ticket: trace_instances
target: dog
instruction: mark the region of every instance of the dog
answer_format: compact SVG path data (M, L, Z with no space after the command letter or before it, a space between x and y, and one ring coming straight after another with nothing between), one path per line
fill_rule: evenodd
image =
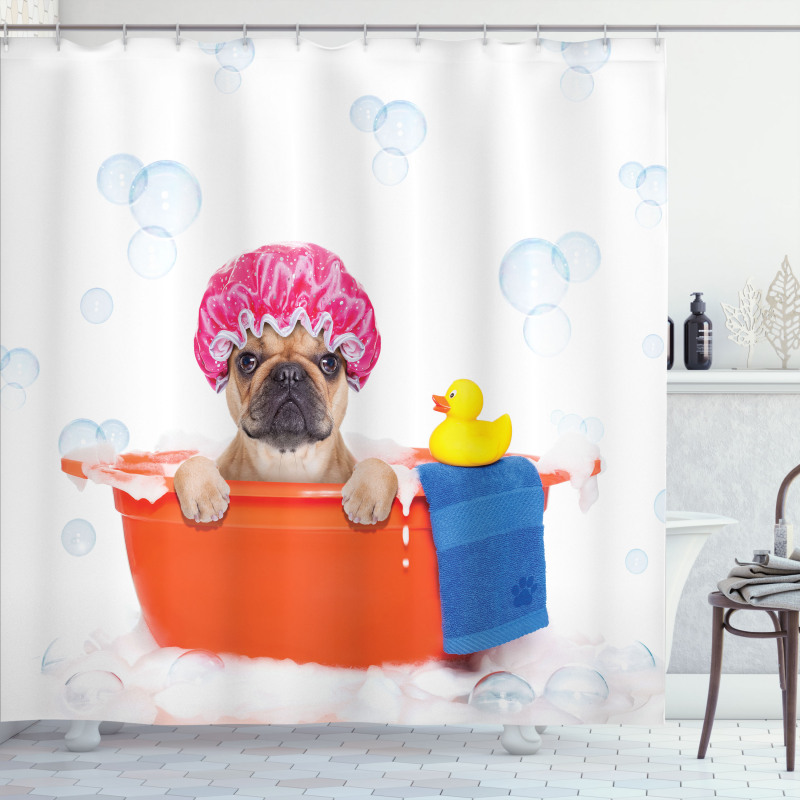
M272 325L264 325L260 337L247 328L245 341L233 346L227 359L225 393L228 409L237 427L236 436L216 462L198 455L181 464L173 479L183 516L198 523L213 523L223 518L230 501L229 480L341 483L344 514L355 524L374 525L388 518L398 487L397 475L389 465L374 457L357 462L342 439L341 426L347 409L350 361L342 353L343 347L332 349L330 331L320 330L315 336L297 319L278 332ZM292 261L284 246L274 246L267 253L272 260L269 267L270 293L281 280L289 287L281 268ZM334 270L345 271L334 255L313 245L304 246L319 263L321 251ZM330 294L330 280L326 278L324 298ZM257 263L264 262L263 248L250 256L260 254ZM350 278L360 293L362 288ZM281 253L279 264L275 253ZM296 280L298 266L292 276Z

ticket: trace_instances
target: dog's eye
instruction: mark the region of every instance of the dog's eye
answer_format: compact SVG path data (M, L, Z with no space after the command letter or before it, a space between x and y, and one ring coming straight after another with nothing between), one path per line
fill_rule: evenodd
M339 362L335 355L330 354L322 357L319 363L320 369L328 376L335 374L339 366Z
M451 399L456 396L457 392L458 391L454 390L448 395Z
M249 353L241 354L238 360L239 370L245 374L249 374L253 372L257 366L258 362L255 356Z

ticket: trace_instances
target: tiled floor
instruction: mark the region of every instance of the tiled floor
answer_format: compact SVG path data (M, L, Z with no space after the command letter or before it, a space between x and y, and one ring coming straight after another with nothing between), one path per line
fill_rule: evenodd
M716 722L707 760L695 760L700 722L674 722L652 729L629 726L553 727L544 732L542 749L534 756L509 756L498 742L500 726L454 727L414 727L355 724L291 726L184 726L176 728L126 724L118 734L105 735L97 751L73 754L64 747L66 723L40 722L0 745L0 796L5 800L16 797L116 799L153 797L200 798L276 798L305 796L311 798L469 798L621 798L800 798L800 772L786 773L780 721Z

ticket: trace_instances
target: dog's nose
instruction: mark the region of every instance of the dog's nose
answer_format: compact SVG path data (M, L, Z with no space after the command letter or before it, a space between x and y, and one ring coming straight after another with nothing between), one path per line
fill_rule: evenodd
M306 377L306 372L300 365L292 362L285 362L274 367L271 373L271 378L280 384L282 388L289 388Z

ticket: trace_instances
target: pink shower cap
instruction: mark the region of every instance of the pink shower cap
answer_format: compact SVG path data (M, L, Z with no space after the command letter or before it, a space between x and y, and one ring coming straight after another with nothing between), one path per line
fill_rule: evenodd
M376 327L373 307L363 288L346 270L341 260L333 253L315 244L288 242L265 246L232 259L212 276L201 303L195 343L195 356L209 383L218 393L228 381L227 360L234 346L244 347L248 329L260 338L267 323L281 336L289 336L298 321L313 337L324 331L324 342L330 353L339 349L346 362L347 383L356 390L363 387L380 354L380 335Z

